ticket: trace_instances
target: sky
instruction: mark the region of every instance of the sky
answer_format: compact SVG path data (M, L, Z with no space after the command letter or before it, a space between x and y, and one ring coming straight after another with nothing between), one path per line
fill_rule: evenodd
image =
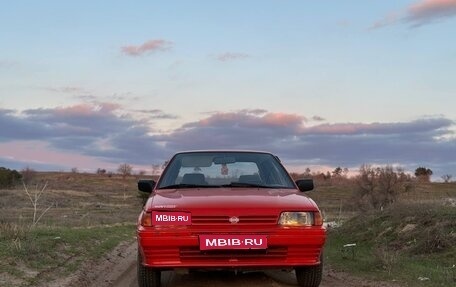
M456 0L334 1L194 1L2 1L0 15L0 166L21 169L27 166L37 170L70 170L93 171L99 168L114 170L122 163L131 164L135 169L150 170L152 165L162 163L178 151L198 149L241 149L269 151L277 154L290 171L315 170L331 170L338 166L356 170L363 164L400 166L411 172L421 165L433 169L436 179L445 174L456 175Z

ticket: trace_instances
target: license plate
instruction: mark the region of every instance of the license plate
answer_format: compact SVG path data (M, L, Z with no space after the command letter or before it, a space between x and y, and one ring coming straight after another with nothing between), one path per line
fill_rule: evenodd
M152 214L152 221L153 225L191 225L191 213L183 212L165 212L153 211Z
M267 235L238 235L212 234L210 235L199 235L200 250L216 250L239 249L267 249Z

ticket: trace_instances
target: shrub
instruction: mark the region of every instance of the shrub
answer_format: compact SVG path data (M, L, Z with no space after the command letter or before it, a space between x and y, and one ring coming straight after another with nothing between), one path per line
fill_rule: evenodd
M14 186L22 177L20 173L19 172L15 170L11 170L4 167L0 167L0 188L10 188Z
M410 191L413 187L411 179L403 170L399 168L395 169L391 166L379 167L375 168L368 165L362 165L360 169L358 177L356 179L357 187L355 193L355 200L359 208L364 210L372 208L377 209L381 209L395 202L399 194Z
M21 170L22 180L26 185L30 184L36 176L36 171L33 169L27 166L27 167Z

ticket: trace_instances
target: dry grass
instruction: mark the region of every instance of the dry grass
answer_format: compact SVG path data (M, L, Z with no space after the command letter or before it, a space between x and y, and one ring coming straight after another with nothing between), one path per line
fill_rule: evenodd
M66 173L38 173L34 183L30 184L31 188L40 187L46 182L48 183L45 191L38 202L37 208L42 210L52 206L40 220L40 224L46 226L88 226L100 224L127 223L135 222L141 206L141 200L138 195L136 186L137 178L133 176L128 177L124 180L121 176L115 176L88 174ZM17 189L5 190L0 190L0 217L2 222L22 224L26 225L33 221L33 207L25 192L18 185Z
M41 280L47 280L55 272L63 274L74 271L81 263L96 257L108 251L124 240L133 238L137 217L142 207L142 199L138 198L138 194L136 186L137 178L133 176L127 177L89 174L67 173L37 173L34 178L27 186L29 190L42 190L44 183L48 184L37 201L35 207L21 185L14 189L0 190L0 286L34 286ZM38 221L37 217L47 210Z

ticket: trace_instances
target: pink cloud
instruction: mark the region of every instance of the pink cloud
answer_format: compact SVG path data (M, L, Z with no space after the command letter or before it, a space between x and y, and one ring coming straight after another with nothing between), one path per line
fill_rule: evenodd
M217 126L215 127L228 126L239 126L251 128L289 128L297 130L301 129L306 118L300 115L283 113L270 113L258 114L246 112L249 110L241 110L236 112L217 112L206 118L202 119L197 122L187 124L183 127L210 127Z
M250 57L249 55L244 53L226 52L227 53L223 53L216 56L216 59L222 62L226 62L236 60L240 60L245 59Z
M414 23L414 25L418 26L437 20L441 18L455 16L456 14L456 0L423 0L419 2L412 5L408 9L408 14L404 20Z
M399 12L392 12L369 27L369 30L376 29L401 22L410 23L412 27L417 27L437 21L449 17L456 16L456 0L421 0L412 4Z
M61 116L90 116L107 113L110 113L122 107L118 104L114 103L100 103L95 105L91 104L80 104L72 106L66 107L59 107L55 109L55 114Z
M353 134L358 133L362 130L367 130L372 129L373 126L369 124L345 123L340 123L338 124L324 124L311 127L307 128L306 132L310 133L319 134Z
M161 39L153 39L155 40L150 40L138 46L132 45L125 46L121 47L121 51L125 54L131 56L140 56L145 54L148 53L160 51L166 51L171 49L173 44L172 42Z
M35 141L15 141L4 143L0 143L0 157L8 158L8 159L24 163L24 167L28 165L33 168L36 165L45 164L58 166L71 164L75 167L94 170L98 166L111 168L114 167L112 163L108 163L89 156L82 155L78 153L70 153L56 150L49 146L48 142L33 140Z
M305 117L294 114L278 113L268 113L262 117L262 121L266 124L273 126L281 127L292 126L301 126L304 120L305 122Z

